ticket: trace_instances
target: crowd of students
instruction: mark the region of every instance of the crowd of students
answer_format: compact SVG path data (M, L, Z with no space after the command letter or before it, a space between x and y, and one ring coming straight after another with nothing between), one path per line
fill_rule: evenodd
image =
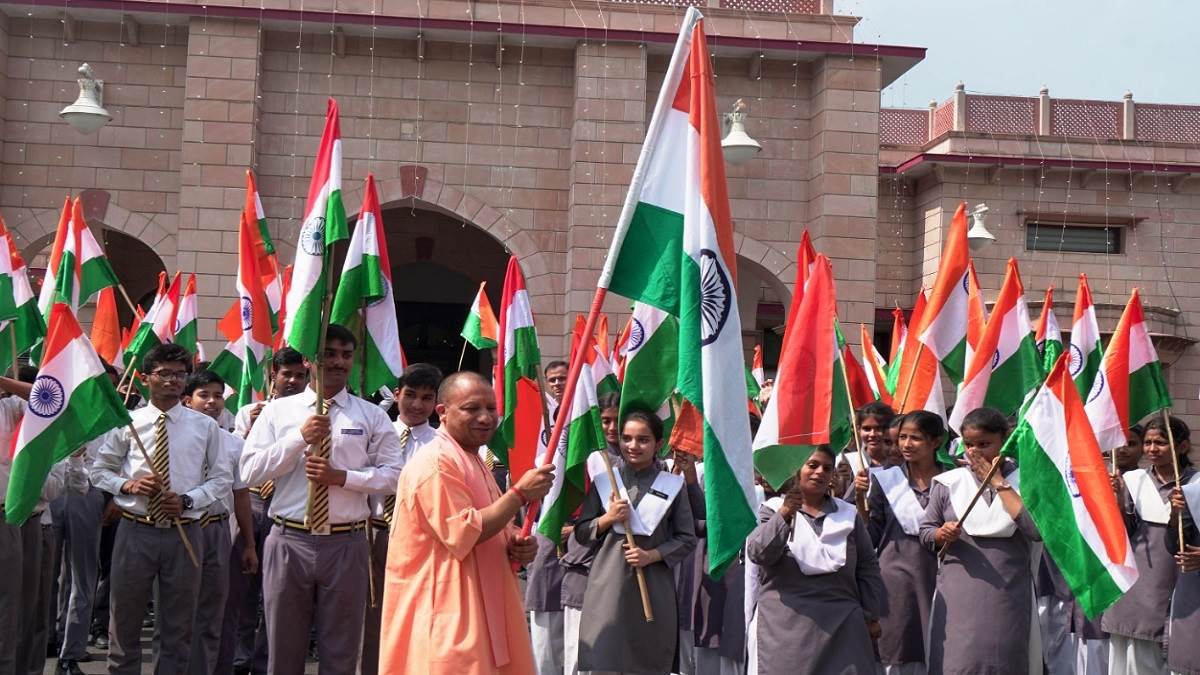
M522 572L533 669L540 675L611 673L713 675L823 673L1174 673L1200 675L1200 480L1188 460L1190 429L1178 418L1152 420L1113 453L1113 482L1140 573L1139 582L1100 617L1084 616L1048 555L1020 497L1020 469L1008 458L993 471L1011 421L986 407L970 412L953 442L940 416L922 410L900 415L878 402L856 411L859 452L820 446L778 490L758 481L759 519L740 556L718 579L708 575L703 462L667 447L662 420L650 411L621 411L618 394L599 399L606 449L588 458L588 494L556 542L536 534ZM418 521L395 503L406 465L439 436L431 424L443 375L428 363L407 367L392 400L371 403L346 391L357 340L335 325L328 332L320 392L310 375L317 367L289 348L274 355L270 401L226 412L223 381L171 344L148 353L141 376L149 398L130 393L133 426L110 432L54 467L34 515L22 527L0 524L0 675L42 673L49 655L64 674L106 649L108 673L141 673L144 628L152 624L155 673L301 673L314 655L323 674L397 672L384 607L405 593L395 575L411 562L389 552ZM25 409L29 383L0 377L0 435L9 437ZM496 478L486 500L528 496L483 447L477 458ZM545 370L551 413L561 402L567 364L553 361ZM1185 535L1184 551L1173 534L1181 521ZM462 616L479 608L463 597ZM481 666L468 672L515 672ZM1168 422L1178 456L1171 457Z

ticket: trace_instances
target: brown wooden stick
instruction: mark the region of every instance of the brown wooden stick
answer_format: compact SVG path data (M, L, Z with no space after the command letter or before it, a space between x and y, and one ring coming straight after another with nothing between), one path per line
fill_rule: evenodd
M979 488L972 499L969 503L965 512L960 515L958 522L961 526L964 522L988 486L989 482L1001 465L1003 460L1002 456L997 456L993 461L990 469L982 481ZM938 552L939 561L943 559L949 546L953 542L946 542Z
M160 484L160 491L163 490L163 481L162 477L155 469L153 463L140 438L131 420L127 427L138 448L151 472L158 480ZM189 539L183 529L181 521L179 517L174 517L172 520L178 532L182 542L189 557L194 566L199 568L200 564L196 553Z
M1160 411L1166 429L1171 455L1175 481L1177 489L1182 489L1179 462L1176 450L1176 445L1170 423L1170 417L1165 407ZM1186 551L1185 544L1183 523L1183 519L1177 515L1175 519L1177 527L1178 547L1178 551Z
M646 579L642 568L634 568L642 603L645 621L649 623L654 622L654 616L650 600ZM598 453L603 459L612 488L612 498L620 499L616 477L607 451L602 451ZM631 548L637 548L628 519L623 524L625 528L626 545Z
M849 416L852 428L852 441L862 463L863 469L867 474L869 487L869 471L870 463L862 447L858 429L856 414L845 368L843 366L843 382L847 399L850 404L850 411ZM859 494L856 489L855 494L856 506L861 517L865 520L869 517L869 506L866 500L866 494Z
M10 344L12 353L11 355L12 361L11 366L13 379L18 379L18 358L16 336L16 327L14 323L10 325L9 335L10 333Z

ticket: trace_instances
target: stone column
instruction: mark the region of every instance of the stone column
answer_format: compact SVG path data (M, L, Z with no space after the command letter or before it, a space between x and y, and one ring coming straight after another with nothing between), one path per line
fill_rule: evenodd
M861 322L873 326L875 298L878 177L878 143L880 74L872 60L830 55L815 64L812 80L809 154L810 172L808 225L816 250L831 258L837 287L839 320L847 327ZM858 331L845 331L848 340L858 343Z
M200 335L211 358L224 343L216 333L215 320L225 314L235 294L239 216L244 201L245 171L256 163L255 140L257 133L261 33L257 22L250 21L206 18L192 18L189 29L184 110L178 249L179 269L196 272L199 300Z
M547 328L543 335L569 335L577 313L588 311L643 141L647 119L646 52L640 45L588 42L577 45L575 60L575 105L571 136L570 190L567 237L565 308L561 329ZM614 298L605 303L613 333L620 330L628 313L628 302L621 298ZM543 352L564 355L571 345L565 340L558 351L543 346Z

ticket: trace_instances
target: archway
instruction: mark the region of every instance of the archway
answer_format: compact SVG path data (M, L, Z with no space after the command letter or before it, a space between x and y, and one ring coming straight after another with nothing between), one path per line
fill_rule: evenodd
M751 362L755 345L762 345L765 370L771 375L777 366L787 311L791 296L786 286L772 273L761 264L739 254L738 259L738 307L741 320L746 364Z
M385 206L382 210L391 267L401 343L410 362L431 362L447 373L458 369L461 354L463 369L485 372L493 366L492 354L479 352L469 345L463 353L464 342L460 333L480 282L486 280L488 299L498 312L508 255L504 248L486 232L451 215L414 205L409 201Z

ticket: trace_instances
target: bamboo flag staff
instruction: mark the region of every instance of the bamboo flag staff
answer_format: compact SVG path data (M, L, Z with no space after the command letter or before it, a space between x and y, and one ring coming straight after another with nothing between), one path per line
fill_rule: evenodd
M982 480L980 486L969 503L964 513L960 515L958 522L961 527L984 492L987 488L992 478L1003 462L1003 457L997 456L993 461L989 470ZM952 542L946 542L938 552L938 556L939 562L943 560L949 547Z
M1179 461L1173 431L1170 423L1171 419L1167 408L1161 408L1161 413L1169 445L1171 456L1175 482L1177 490L1182 488ZM1185 544L1184 526L1182 517L1175 517L1177 529L1178 547L1177 551L1186 551Z

